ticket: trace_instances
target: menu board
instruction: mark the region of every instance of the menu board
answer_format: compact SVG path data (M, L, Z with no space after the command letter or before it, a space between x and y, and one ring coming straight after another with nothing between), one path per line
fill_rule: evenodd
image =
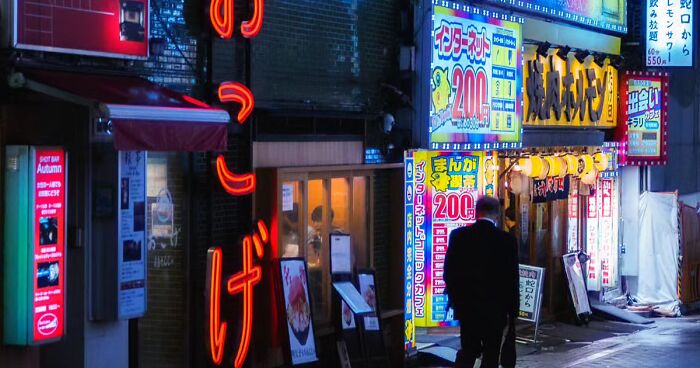
M119 176L120 184L119 188L118 245L118 319L138 318L146 314L146 240L145 233L146 211L146 151L119 151Z
M380 329L378 316L376 316L377 310L377 301L375 283L374 275L370 273L358 273L359 290L366 303L369 305L374 315L364 317L364 326L366 330L373 331L377 331Z
M695 42L693 22L693 0L646 0L646 66L651 67L677 66L692 67L694 54L693 46Z
M34 152L34 184L33 188L34 204L33 222L34 226L33 266L35 279L33 297L34 325L33 338L35 342L59 338L63 335L65 322L65 242L66 166L65 155L62 149L36 148Z
M581 266L576 253L570 253L563 256L564 267L567 277L570 293L575 309L577 315L586 314L590 314L591 310L584 280Z
M518 318L525 321L535 322L539 319L539 315L544 277L544 269L539 267L530 266L521 264L519 267L519 289L520 301L518 314Z
M292 365L304 364L314 362L318 360L316 351L314 330L311 309L311 303L308 290L308 280L305 260L298 258L285 258L280 261L281 273L285 307L289 345Z
M444 267L450 232L456 228L468 225L476 221L475 205L478 198L483 195L493 196L497 187L498 171L498 160L495 152L409 151L406 156L405 174L406 182L406 235L406 273L405 294L407 330L415 326L424 327L457 325L448 309L448 298L445 292Z
M431 86L429 128L431 149L447 149L462 150L518 147L521 141L522 101L522 17L501 15L442 0L438 5L433 5L432 42L432 59L430 75L426 76Z

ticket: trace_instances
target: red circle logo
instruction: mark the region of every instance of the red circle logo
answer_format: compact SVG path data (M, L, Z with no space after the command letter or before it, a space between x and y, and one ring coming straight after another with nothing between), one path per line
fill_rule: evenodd
M57 330L58 326L58 318L55 314L51 313L46 313L39 318L37 322L37 330L40 334L44 336L48 336L52 334Z

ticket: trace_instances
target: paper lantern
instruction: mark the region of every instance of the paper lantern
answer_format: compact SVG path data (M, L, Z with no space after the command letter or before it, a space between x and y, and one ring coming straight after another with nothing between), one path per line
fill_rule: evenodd
M545 160L549 166L549 170L547 175L551 177L561 177L562 171L565 171L565 163L559 157L555 156L545 156Z
M564 178L568 173L568 163L563 156L557 156L556 158L559 162L561 166L561 168L558 177L560 178Z
M531 176L532 172L532 163L530 159L531 158L520 158L517 165L522 173L523 174L527 176Z
M537 157L537 158L541 164L541 168L537 174L539 174L535 176L540 180L546 179L550 170L550 166L548 162L549 161L547 161L541 157ZM533 172L533 176L537 173ZM533 160L534 163L537 160Z
M515 194L519 194L523 193L524 185L523 175L520 174L520 172L511 172L509 175L510 187L511 191Z
M597 180L597 172L595 168L590 169L587 173L581 175L581 182L585 184L590 185L592 186L596 184Z
M594 160L592 156L587 154L583 154L585 155L580 155L578 159L578 176L582 176L589 173L591 171L595 169Z
M598 171L605 171L608 167L609 161L608 163L608 158L606 154L601 152L598 152L593 155L595 166Z
M579 174L578 169L578 157L572 154L567 154L564 158L566 162L567 166L567 174L572 175L577 175Z

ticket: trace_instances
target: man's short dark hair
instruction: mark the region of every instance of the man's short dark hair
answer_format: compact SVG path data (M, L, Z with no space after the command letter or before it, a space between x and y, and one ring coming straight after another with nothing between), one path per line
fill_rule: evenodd
M477 216L498 217L500 212L500 205L499 201L495 198L490 196L483 196L477 201L476 206L476 212Z
M317 222L322 222L323 220L323 208L322 206L318 206L313 209L311 216L312 221ZM334 217L334 212L331 208L330 216L331 214L331 221L333 221Z

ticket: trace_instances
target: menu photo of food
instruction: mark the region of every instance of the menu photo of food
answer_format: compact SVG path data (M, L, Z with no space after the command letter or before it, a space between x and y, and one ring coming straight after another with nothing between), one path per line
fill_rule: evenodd
M309 296L305 260L296 258L280 260L281 272L286 312L286 317L289 334L289 338L291 357L293 365L313 362L317 360L310 301Z
M354 314L348 304L341 300L341 307L342 327L344 330L349 329L354 329L356 326L355 321Z
M364 318L365 329L370 330L379 330L379 321L376 316L377 308L377 302L375 284L374 274L370 273L359 273L358 277L360 292L365 301L372 309L375 314L374 316L368 316Z

